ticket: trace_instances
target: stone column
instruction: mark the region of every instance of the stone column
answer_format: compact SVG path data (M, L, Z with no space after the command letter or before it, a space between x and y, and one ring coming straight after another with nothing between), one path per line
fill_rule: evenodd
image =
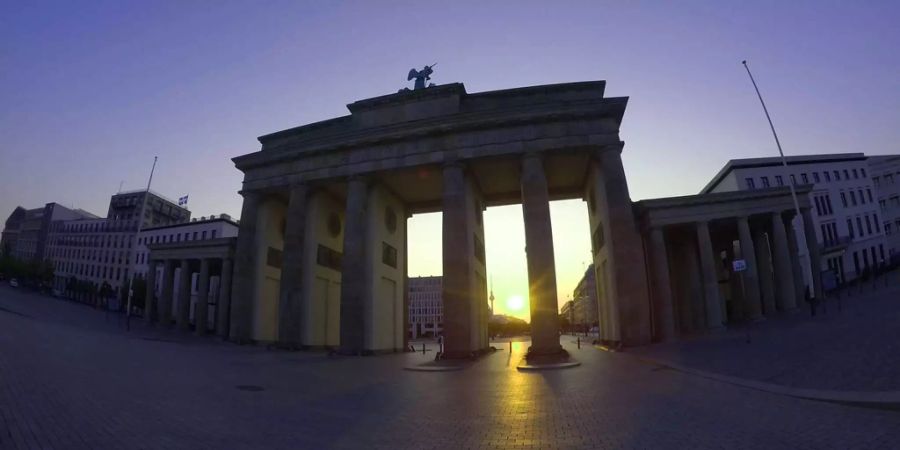
M760 281L761 295L764 315L769 316L774 314L776 310L776 300L774 279L772 269L771 254L767 237L762 231L757 231L754 237L755 251L755 255L758 267L759 267L758 274Z
M283 258L279 303L278 321L279 345L288 348L299 348L302 339L303 307L303 275L304 243L307 214L308 193L309 189L306 185L299 184L291 187L286 218Z
M210 278L209 261L206 257L200 260L200 271L198 277L198 296L195 311L195 331L197 335L205 335L207 331L208 303Z
M231 340L241 343L249 341L252 336L253 301L255 296L259 261L258 262L257 248L259 239L257 225L261 194L254 192L241 192L244 198L235 253L229 317L229 336Z
M701 268L704 287L704 292L706 315L706 324L708 329L718 329L723 328L722 302L720 298L720 293L718 283L718 274L708 224L707 222L698 222L696 226Z
M183 330L188 330L190 325L189 321L190 313L192 272L190 266L190 260L182 258L180 267L179 282L178 304L176 320L177 328Z
M743 276L745 300L744 311L745 317L752 321L757 321L762 319L762 308L759 284L759 272L758 263L756 259L754 246L748 219L745 215L744 217L738 217L738 226L741 254L746 263L747 269L740 275Z
M367 249L367 207L369 187L365 178L354 177L349 180L347 191L342 267L340 315L340 352L346 354L361 354L364 350L366 295L369 288L366 277L368 260Z
M549 206L549 193L542 159L539 154L529 153L522 159L521 189L522 193L522 207L525 225L526 254L529 284L529 297L531 309L531 332L532 344L529 352L535 354L546 354L560 352L558 316L557 292L551 220Z
M810 208L801 209L804 226L804 231L806 243L810 260L810 264L812 275L812 282L814 290L815 298L820 301L824 299L821 277L821 263L819 245L817 240L814 226Z
M594 164L599 166L599 181L592 189L601 203L600 214L601 220L607 223L605 230L609 232L605 237L608 269L612 289L608 291L609 308L613 316L610 328L613 334L625 346L643 345L652 342L652 330L650 304L647 274L647 263L643 249L644 244L635 219L633 207L621 158L621 153L624 143L603 147L594 153Z
M476 325L472 320L472 315L473 253L472 244L473 224L469 214L469 189L464 166L460 163L455 162L446 164L443 169L442 188L442 264L443 268L442 287L443 315L443 336L444 356L450 358L463 358L468 357L479 349L472 345L471 334Z
M674 308L668 263L668 255L663 230L659 227L654 227L650 231L652 259L653 263L652 278L653 283L652 288L656 337L661 341L667 341L674 337L675 333Z
M232 260L229 258L224 258L222 264L219 285L219 297L217 303L217 318L216 327L217 335L223 338L229 337L229 319L231 311L231 291L232 269Z
M799 255L799 248L796 232L793 226L793 219L788 217L785 222L789 248L789 252L791 259L791 265L794 278L795 298L795 302L797 306L802 306L805 296L805 289L806 283Z
M147 324L152 323L154 316L158 314L158 307L155 293L156 275L156 261L150 260L148 265L148 269L146 279L145 297L144 318Z
M172 260L165 260L163 274L162 293L159 304L159 313L158 315L160 324L167 326L171 325L172 300L173 298L175 262Z
M774 272L777 285L776 294L776 299L778 307L785 311L796 309L796 292L794 282L794 277L785 224L783 220L780 211L772 214L771 226L773 231L772 238Z

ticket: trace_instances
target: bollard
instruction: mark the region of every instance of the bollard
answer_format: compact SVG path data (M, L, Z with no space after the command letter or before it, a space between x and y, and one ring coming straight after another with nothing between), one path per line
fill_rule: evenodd
M422 353L425 354L426 352L426 350L425 343L422 343Z
M509 351L511 354L512 350L512 341L509 341Z
M577 348L580 349L581 347L580 341L580 337L578 337L577 340Z

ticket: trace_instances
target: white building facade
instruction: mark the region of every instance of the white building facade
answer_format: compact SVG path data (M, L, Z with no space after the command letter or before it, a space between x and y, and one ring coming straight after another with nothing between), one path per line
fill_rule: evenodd
M443 314L442 289L442 276L429 276L427 277L409 277L409 307L408 316L409 314L410 335L413 339L423 336L436 336L442 332Z
M870 173L877 195L877 201L881 212L882 228L886 236L886 245L887 249L886 262L894 264L900 264L900 155L887 155L868 157Z
M783 166L780 157L730 160L700 193L708 193L757 189L771 187L787 186L792 182L796 185L812 185L813 189L809 194L816 238L819 244L822 264L817 270L831 273L837 282L852 280L882 264L887 256L885 233L882 223L884 218L876 198L876 188L871 175L867 157L861 153L794 156L787 158L787 167ZM800 246L800 258L806 284L809 285L808 260L806 246ZM793 228L799 242L804 242L804 229L801 216L793 219Z
M238 223L232 220L226 213L219 216L202 217L188 222L143 229L138 236L135 254L135 262L132 268L133 273L146 280L148 279L149 253L148 245L182 242L203 241L224 238L236 237L238 233ZM174 288L173 300L170 306L176 310L181 300L177 297L182 291L179 285L181 278L181 268L177 266L174 270L173 284ZM156 274L153 278L155 296L161 296L164 282L164 266L158 265L156 269ZM220 287L220 276L211 276L209 282L209 297L213 299L218 298ZM191 304L196 304L199 287L199 273L191 273ZM194 308L192 306L190 319L193 320L193 314ZM216 316L212 313L211 318Z

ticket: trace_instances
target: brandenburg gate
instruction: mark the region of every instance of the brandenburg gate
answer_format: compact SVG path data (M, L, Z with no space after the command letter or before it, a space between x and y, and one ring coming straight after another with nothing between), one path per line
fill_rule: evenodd
M261 151L234 158L235 166L244 173L242 213L235 259L230 338L237 341L259 341L300 348L334 347L351 354L400 351L406 348L406 221L413 213L443 212L444 357L466 357L488 349L485 238L482 214L487 206L523 203L532 330L532 353L552 353L559 350L555 270L549 204L552 199L589 198L592 235L606 243L595 254L596 264L609 272L610 290L619 300L620 340L636 344L650 341L644 258L620 156L623 146L618 133L628 98L604 98L604 81L541 86L471 94L460 84L441 85L363 100L348 105L348 115L263 136Z

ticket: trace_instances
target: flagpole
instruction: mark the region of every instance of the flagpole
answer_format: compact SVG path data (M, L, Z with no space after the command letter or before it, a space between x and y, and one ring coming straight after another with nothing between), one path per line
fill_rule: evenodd
M137 267L135 253L138 246L138 237L141 231L143 222L145 210L148 198L150 194L150 189L154 172L158 157L155 156L148 181L146 191L142 202L136 229L135 238L127 261L134 261L133 267ZM136 270L132 270L130 283L131 285L128 292L126 311L126 331L130 331L130 321L134 282ZM145 299L145 315L149 312L147 304L151 299Z
M769 113L760 91L745 59L742 62L754 87L760 101L776 143L780 156L782 164L787 172L788 167L784 153ZM810 295L810 299L815 299L815 294L812 261L809 249L807 249L807 255L809 283L808 291ZM802 219L799 203L794 184L795 182L794 177L788 174L790 190L792 197L796 215L801 221ZM799 247L797 251L799 255Z

